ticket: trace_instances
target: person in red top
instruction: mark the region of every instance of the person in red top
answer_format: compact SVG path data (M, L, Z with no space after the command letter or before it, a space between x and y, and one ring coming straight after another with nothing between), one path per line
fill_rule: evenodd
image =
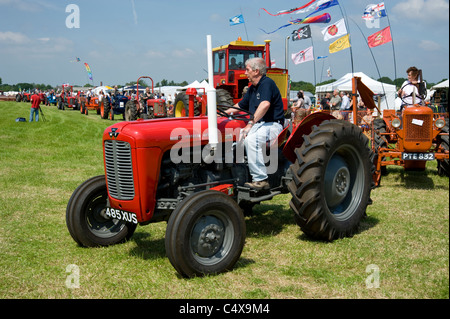
M35 121L38 122L39 120L39 111L41 99L36 90L33 95L31 97L31 108L29 122L32 122L33 120L33 115L34 113Z

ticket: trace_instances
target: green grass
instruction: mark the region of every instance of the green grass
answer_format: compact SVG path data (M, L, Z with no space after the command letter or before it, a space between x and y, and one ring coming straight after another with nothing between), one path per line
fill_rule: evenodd
M221 275L190 279L180 278L165 255L164 239L166 222L139 227L131 240L123 244L105 248L80 248L71 238L65 225L65 209L71 194L80 183L93 176L103 174L103 162L101 142L102 131L112 123L92 113L86 117L73 110L59 111L54 107L42 107L47 121L35 123L16 123L16 117L29 117L29 103L0 102L0 289L0 298L151 298L156 299L179 298L276 298L284 299L315 298L328 298L449 299L449 179L437 176L436 162L429 162L425 172L406 173L399 167L388 167L388 175L383 177L380 187L372 191L373 204L367 210L368 217L361 224L361 231L354 236L329 243L308 239L295 223L289 205L289 195L282 195L255 208L255 214L247 219L247 238L243 253L234 270ZM71 273L66 271L66 266L76 264L80 272L80 288L66 288L66 279ZM374 273L365 269L374 264L379 270L379 288L367 288L366 279Z

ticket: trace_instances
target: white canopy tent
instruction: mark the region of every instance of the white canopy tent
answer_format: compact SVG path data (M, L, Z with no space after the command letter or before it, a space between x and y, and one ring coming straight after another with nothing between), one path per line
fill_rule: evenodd
M380 110L387 109L394 109L396 96L397 93L395 85L388 84L376 81L368 76L361 72L356 72L354 73L348 73L336 81L335 82L316 87L316 95L320 93L325 93L329 92L331 93L336 89L340 91L351 92L352 90L352 78L355 76L360 77L362 82L369 88L371 89L373 93L381 97L380 106ZM378 100L374 95L376 105L378 105Z
M431 88L431 90L435 90L441 88L449 88L449 81L448 79L444 81L435 85Z

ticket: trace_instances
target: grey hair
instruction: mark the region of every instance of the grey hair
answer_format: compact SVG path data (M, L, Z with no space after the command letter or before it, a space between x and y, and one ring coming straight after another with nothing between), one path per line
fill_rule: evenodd
M245 63L245 65L250 67L253 71L259 70L261 75L266 75L267 67L265 63L264 59L257 57L256 58L252 58L247 60Z

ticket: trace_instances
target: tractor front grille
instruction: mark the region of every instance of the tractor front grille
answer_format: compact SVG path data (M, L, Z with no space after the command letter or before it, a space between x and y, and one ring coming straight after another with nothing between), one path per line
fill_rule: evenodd
M432 116L424 114L423 115L415 114L409 114L405 116L405 141L410 142L419 141L417 142L426 141L430 141L432 138L432 123L433 119ZM423 125L418 125L413 123L413 119L417 124L417 121Z
M106 175L108 190L111 197L120 200L132 200L135 196L133 175L131 151L131 148L129 143L123 141L111 140L106 140L104 146L104 152L106 168Z

